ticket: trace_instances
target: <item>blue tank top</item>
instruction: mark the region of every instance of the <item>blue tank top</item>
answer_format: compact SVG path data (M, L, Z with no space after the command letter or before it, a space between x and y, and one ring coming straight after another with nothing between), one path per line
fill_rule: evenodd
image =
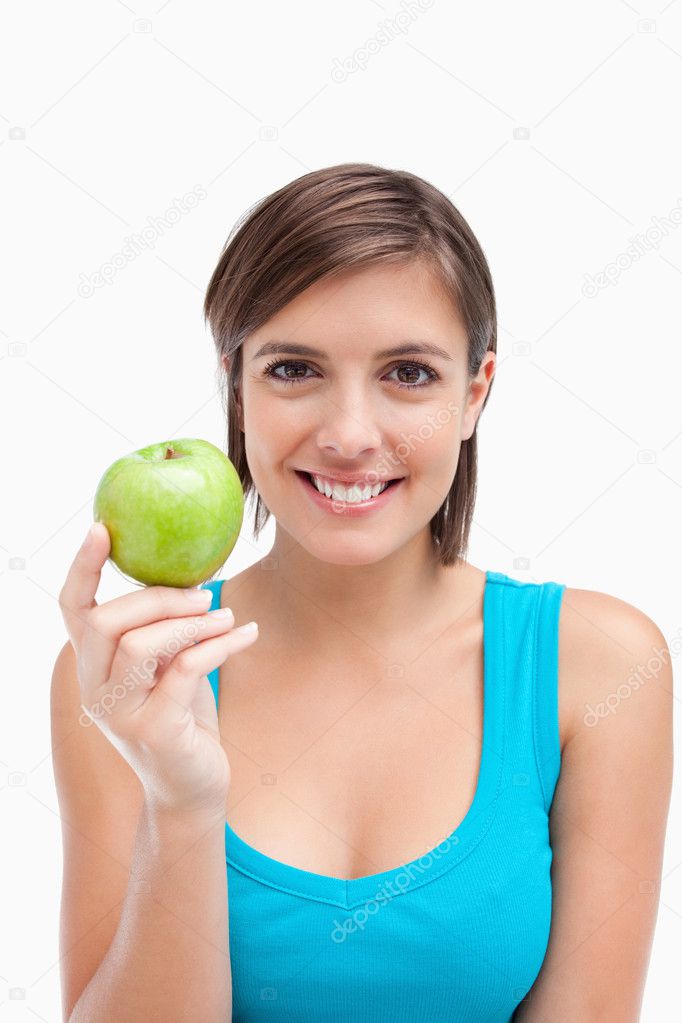
M548 944L552 909L551 862L548 815L561 765L558 714L558 620L564 584L520 582L496 571L486 571L483 610L484 695L482 752L474 798L462 822L434 848L415 860L371 876L343 879L310 872L265 855L242 839L225 823L226 866L228 879L229 933L235 1023L335 1023L341 1020L366 1023L509 1023L540 971ZM221 579L203 584L213 592L212 608L220 607ZM217 668L208 677L218 704L219 681Z

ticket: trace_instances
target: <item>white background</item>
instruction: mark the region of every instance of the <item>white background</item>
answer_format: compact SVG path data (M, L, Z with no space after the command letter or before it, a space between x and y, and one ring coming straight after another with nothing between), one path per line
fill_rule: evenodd
M159 4L68 2L5 4L0 29L0 138L1 208L0 407L5 415L0 569L5 665L2 682L0 793L2 820L0 1020L59 1020L58 916L61 876L61 828L51 763L49 692L53 662L66 637L56 598L92 516L93 493L106 466L126 452L166 438L196 435L224 447L224 421L216 385L216 354L201 317L202 296L229 230L249 205L308 170L354 159L417 172L445 192L468 220L490 261L499 305L499 362L491 399L480 421L480 484L469 556L474 564L533 581L554 580L615 595L649 614L668 639L679 674L681 614L682 427L679 294L682 268L682 190L679 107L682 78L682 0L575 2L396 3L372 0L224 5L174 0ZM658 921L641 1018L647 1023L672 1019L667 1002L677 981L682 924L682 842L677 784L670 817ZM269 551L274 522L254 545L249 516L224 574L234 574ZM163 230L156 220L199 186L207 195ZM112 273L115 257L154 222L149 247ZM97 596L100 602L131 589L108 564ZM109 284L88 290L87 282L108 266ZM611 265L612 284L586 287Z

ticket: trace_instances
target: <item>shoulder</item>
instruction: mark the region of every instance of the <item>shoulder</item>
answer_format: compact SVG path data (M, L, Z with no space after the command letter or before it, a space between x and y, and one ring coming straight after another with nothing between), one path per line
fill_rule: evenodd
M604 718L641 719L641 711L617 715L616 708L624 708L631 696L647 689L650 695L647 705L657 704L658 729L665 728L671 701L664 698L667 693L672 698L672 675L671 654L661 629L646 613L629 603L609 593L566 587L562 596L559 624L559 683L567 710L566 741L577 736L583 729Z
M636 1020L655 926L673 769L673 701L671 655L660 628L646 613L610 594L565 587L559 617L559 694L572 713L570 734L562 750L561 766L550 815L553 905L548 951L528 1002L532 1019L561 1003L566 1019Z

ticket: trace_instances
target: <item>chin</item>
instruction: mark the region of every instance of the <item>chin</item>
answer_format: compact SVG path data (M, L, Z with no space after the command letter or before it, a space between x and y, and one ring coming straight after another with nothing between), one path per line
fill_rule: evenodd
M381 561L392 553L385 546L368 537L366 542L356 536L343 539L337 537L327 543L323 541L316 545L311 541L315 538L309 535L301 541L301 546L305 548L309 554L324 563L348 567L372 565Z

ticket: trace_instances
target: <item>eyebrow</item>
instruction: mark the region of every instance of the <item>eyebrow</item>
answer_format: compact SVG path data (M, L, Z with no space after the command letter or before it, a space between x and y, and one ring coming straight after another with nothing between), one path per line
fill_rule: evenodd
M413 354L423 354L442 358L448 361L453 361L453 356L444 349L433 343L426 341L411 340L396 346L376 352L375 359L382 359ZM278 354L309 356L325 360L330 358L325 352L304 344L294 342L270 341L263 344L256 352L252 358L254 360L267 355Z

